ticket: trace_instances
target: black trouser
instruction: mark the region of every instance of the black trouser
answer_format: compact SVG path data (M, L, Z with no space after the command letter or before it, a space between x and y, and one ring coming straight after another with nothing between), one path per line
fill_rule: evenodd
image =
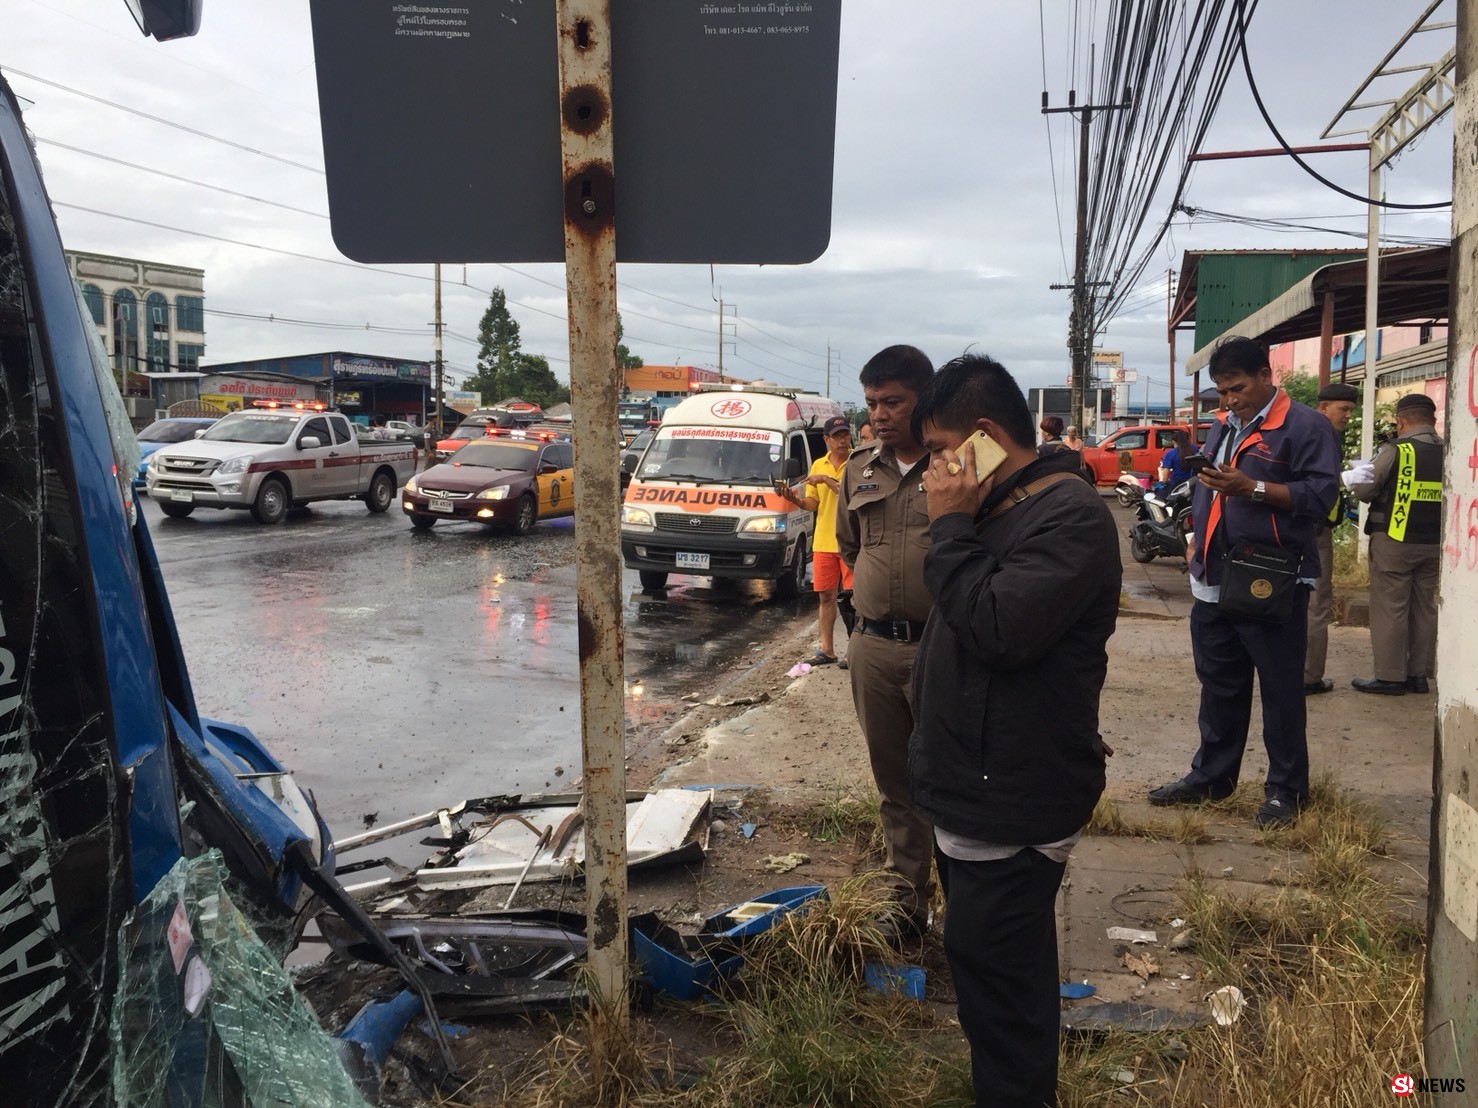
M935 852L946 903L944 943L957 997L959 1021L970 1048L976 1108L1039 1108L1056 1105L1059 1035L1059 991L1055 899L1066 867L1027 847L1008 859L988 862L962 861Z
M1253 678L1255 673L1262 699L1263 739L1270 763L1264 794L1301 804L1308 794L1309 766L1306 733L1306 702L1302 686L1307 630L1308 587L1296 586L1294 612L1285 624L1266 624L1227 617L1216 604L1195 600L1190 619L1195 668L1201 687L1199 717L1200 745L1193 759L1190 783L1207 786L1218 796L1236 787L1251 720Z

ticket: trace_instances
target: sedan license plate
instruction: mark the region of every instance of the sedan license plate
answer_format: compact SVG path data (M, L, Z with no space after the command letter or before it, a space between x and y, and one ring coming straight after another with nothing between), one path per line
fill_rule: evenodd
M188 502L193 502L194 496L193 491L184 489L176 489L171 491L170 498L173 501Z
M710 569L710 555L706 553L699 553L677 552L675 556L675 567L680 570L684 569L706 571Z
M454 509L452 501L448 499L431 499L429 502L430 511L451 514Z

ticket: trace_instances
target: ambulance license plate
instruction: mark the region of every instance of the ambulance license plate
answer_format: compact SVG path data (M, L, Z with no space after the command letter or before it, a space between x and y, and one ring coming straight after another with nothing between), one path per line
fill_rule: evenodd
M434 512L450 514L454 509L452 500L446 499L431 499L429 502L429 509Z
M171 491L170 499L173 501L184 502L193 502L194 496L193 491L185 489L176 489Z
M706 553L699 553L677 552L675 556L675 564L677 569L708 571L710 567L710 555Z

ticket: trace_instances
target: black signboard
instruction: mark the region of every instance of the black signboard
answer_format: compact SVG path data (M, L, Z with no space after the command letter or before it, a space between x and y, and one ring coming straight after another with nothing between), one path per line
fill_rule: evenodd
M368 0L312 0L311 7L333 236L341 252L363 262L560 261L564 258L555 0L461 0L450 4ZM803 263L819 257L829 240L841 1L612 0L613 97L617 255L622 262Z

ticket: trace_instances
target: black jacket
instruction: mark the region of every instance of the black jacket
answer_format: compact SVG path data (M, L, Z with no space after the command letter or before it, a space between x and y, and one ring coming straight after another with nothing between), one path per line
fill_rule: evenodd
M1044 844L1065 838L1084 827L1105 785L1104 749L1098 730L1099 700L1107 669L1106 642L1115 629L1122 575L1117 531L1100 494L1080 481L1059 480L994 519L984 518L1008 489L995 489L975 521L960 513L939 518L930 526L933 544L925 559L925 581L935 605L923 635L913 669L914 730L908 751L913 795L917 807L937 826L963 836L1006 845ZM1011 487L1071 467L1055 456L1030 463L1009 481Z

